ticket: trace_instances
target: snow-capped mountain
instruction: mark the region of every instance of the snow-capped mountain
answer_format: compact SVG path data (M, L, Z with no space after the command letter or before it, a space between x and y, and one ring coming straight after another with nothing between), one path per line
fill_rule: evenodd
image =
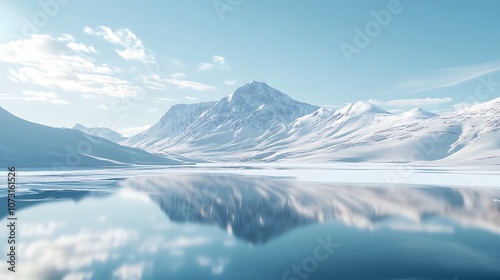
M126 143L133 146L159 152L163 152L173 147L182 151L187 151L203 153L208 149L215 153L221 153L253 147L261 135L268 134L281 129L287 128L289 123L298 117L311 113L319 108L311 105L294 100L285 94L269 86L265 83L253 81L239 88L233 93L217 102L213 102L187 105L178 105L171 107L158 123L146 131L130 138Z
M500 163L500 150L498 142L498 124L500 117L500 98L489 102L450 114L439 116L421 109L416 109L400 114L391 114L371 104L359 102L336 111L325 113L322 109L298 119L290 125L291 129L282 133L272 147L284 147L274 149L271 155L268 150L264 159L270 161L281 159L321 162L330 161L339 161L360 162L367 161L390 162L406 162L444 160L454 161L458 160L471 163ZM262 158L260 154L250 152L246 157L250 159L258 159ZM469 149L474 152L462 154Z
M500 163L499 123L500 115L500 98L452 113L440 116L420 108L397 114L390 113L375 105L368 102L357 102L336 110L328 108L321 108L296 101L284 94L262 82L251 82L239 88L233 93L217 102L173 106L156 125L126 142L129 145L160 153L176 153L193 158L200 158L212 161L276 161L280 160L318 162L338 161L357 162L371 161L376 162L451 161L474 163Z
M81 131L88 134L106 139L113 142L118 143L126 139L127 138L123 136L119 133L111 129L104 127L89 128L84 126L81 124L77 123L73 128Z
M92 136L74 129L54 128L30 122L17 117L0 107L0 130L5 134L0 139L0 164L7 166L13 165L17 167L36 167L53 168L59 170L71 169L79 167L106 166L137 164L159 164L163 165L176 164L184 164L184 162L152 154L139 149L119 145L103 138Z
M159 122L147 130L136 135L128 139L126 143L143 146L147 146L160 141L165 142L173 141L173 139L181 134L199 117L215 104L217 102L204 102L206 103L189 104L178 104L171 107L160 120Z
M478 161L500 164L500 97L489 102L472 106L458 111L453 114L447 116L443 116L441 122L448 125L452 125L455 122L459 123L459 134L456 141L449 147L450 156L444 160L451 162L468 162L472 159Z

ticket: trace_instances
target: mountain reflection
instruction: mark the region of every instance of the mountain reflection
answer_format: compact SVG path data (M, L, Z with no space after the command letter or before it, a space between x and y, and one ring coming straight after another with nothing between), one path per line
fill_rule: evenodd
M500 218L498 205L493 199L500 196L499 190L444 187L402 186L388 188L383 186L337 185L303 182L287 178L265 177L199 173L193 174L132 178L124 180L119 184L123 187L146 193L155 201L172 221L216 225L239 238L252 243L264 243L302 225L319 222L338 221L357 228L373 230L379 228L398 230L450 233L454 231L454 226L473 227L500 234Z

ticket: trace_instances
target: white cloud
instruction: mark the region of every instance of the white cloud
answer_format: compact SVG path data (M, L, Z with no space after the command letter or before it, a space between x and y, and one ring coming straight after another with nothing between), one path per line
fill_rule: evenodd
M25 237L38 236L49 236L53 235L56 230L66 225L62 222L53 221L46 224L42 223L22 223L21 225L20 232L21 236Z
M166 241L166 243L164 243L163 247L168 250L171 255L177 256L181 256L184 254L184 250L187 248L192 247L198 247L206 245L211 243L211 240L205 237L200 236L196 237L186 237L182 236L170 241Z
M138 60L143 62L148 63L154 62L154 58L150 50L146 49L143 44L141 40L132 32L127 28L125 28L114 31L109 27L105 26L99 26L98 28L94 29L86 27L82 30L89 35L94 35L102 37L105 40L113 44L123 47L123 49L119 49L115 50L117 54L126 60Z
M140 78L144 86L150 89L157 90L161 90L165 89L168 84L172 85L180 89L190 89L200 91L207 91L212 89L215 87L197 82L186 80L182 80L178 79L187 76L183 73L174 73L169 75L168 74L169 78L164 78L159 75L155 73L146 75L142 75Z
M436 70L428 74L411 80L405 81L398 85L398 89L408 90L409 92L414 93L449 87L455 86L474 79L500 70L500 60L495 62L465 66L461 67L447 68Z
M64 276L62 280L89 280L92 278L93 272L73 272L75 273L70 273Z
M166 84L163 78L161 78L159 74L153 73L149 73L151 74L144 74L140 76L143 86L149 89L156 90L161 90L165 89L166 85Z
M197 258L198 265L202 267L210 267L212 272L212 274L217 275L223 273L225 267L228 263L230 261L226 260L228 259L220 258L216 260L211 260L210 258L203 256L201 256Z
M52 92L29 91L23 91L21 96L15 96L8 94L0 95L0 100L22 100L30 102L48 102L54 104L63 104L61 105L70 104L67 101L59 99L56 93Z
M150 128L152 126L150 125L145 125L143 126L139 126L126 128L119 131L119 133L126 137L132 136L144 131Z
M69 42L67 45L70 49L81 52L90 53L96 53L96 51L94 47L85 45L85 44L73 42Z
M74 42L75 40L75 38L70 34L64 33L56 39L60 40L58 41L69 42Z
M188 96L184 96L184 99L195 101L193 100L197 100L197 98L196 97Z
M212 58L212 62L210 63L204 62L199 64L198 66L198 70L205 71L213 69L215 67L221 70L228 70L232 68L226 63L225 58L225 57L217 55L213 55Z
M18 82L24 82L50 88L58 88L68 92L77 92L89 95L104 95L118 97L137 96L140 92L140 88L123 79L113 76L117 71L104 64L98 65L94 64L93 59L86 56L82 56L79 52L68 47L64 40L68 40L68 38L55 38L50 35L32 35L30 38L21 40L13 41L0 45L0 61L6 62L19 67L10 67L8 71L8 77L12 80Z
M198 67L198 70L200 70L204 71L212 69L214 66L213 64L209 63L200 63Z
M138 192L132 189L128 188L122 188L118 193L120 198L131 201L137 203L142 203L149 204L152 202L150 196L147 194L142 192Z
M368 102L380 106L384 106L401 108L408 107L417 107L432 106L452 102L452 98L447 97L445 98L432 98L410 99L398 99L386 101L381 101L373 99L369 99Z
M57 100L57 94L52 92L43 92L27 91L23 91L23 96L25 96L21 98L27 101L40 101L44 102Z
M81 97L85 99L92 100L96 100L101 98L101 96L99 96L91 94L82 94Z
M177 99L170 98L164 97L160 97L156 98L154 102L164 104L168 104L179 100Z
M152 108L147 111L151 113L153 112L157 112L157 109L156 108Z
M220 64L224 65L225 63L225 58L221 56L214 55L213 57L213 61L219 64Z
M142 262L138 263L132 264L124 264L122 265L113 272L113 279L120 280L135 280L142 279L142 276L145 268L145 264Z
M137 232L120 228L115 228L103 231L98 231L82 230L76 234L62 235L55 238L41 238L33 240L23 240L23 246L19 246L19 254L23 260L23 269L16 271L16 280L31 279L49 280L54 279L54 275L67 275L61 279L88 279L92 271L81 271L93 267L99 263L103 263L111 259L118 254L121 248L138 240L138 236ZM7 270L5 264L1 266L0 277L5 276Z
M173 79L177 79L181 78L186 77L186 74L178 72L176 73L174 73L169 76L173 78Z
M238 82L235 80L227 80L223 82L225 85L234 85Z
M97 106L99 107L98 108L102 110L105 110L106 111L110 109L106 106L102 104L101 104Z
M69 102L62 100L54 100L49 103L57 104L64 105L65 105L69 104Z
M170 84L174 85L181 89L191 89L199 91L206 91L214 89L214 87L212 86L197 82L190 81L186 80L168 79L164 80Z

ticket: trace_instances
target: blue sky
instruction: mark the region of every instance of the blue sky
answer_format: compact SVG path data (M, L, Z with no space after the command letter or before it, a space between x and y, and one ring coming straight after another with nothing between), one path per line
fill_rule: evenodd
M492 0L474 1L349 0L287 1L252 0L106 1L48 0L26 1L1 0L0 8L0 105L20 117L46 125L72 127L77 121L87 126L106 126L130 134L156 122L171 105L218 100L250 80L264 81L295 99L317 105L339 107L359 100L370 101L392 112L400 112L417 106L440 113L452 110L464 104L487 101L500 96L500 22L500 2Z

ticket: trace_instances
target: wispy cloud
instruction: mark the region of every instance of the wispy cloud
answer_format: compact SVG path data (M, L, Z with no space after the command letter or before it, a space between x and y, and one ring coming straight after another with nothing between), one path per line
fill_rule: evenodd
M67 101L59 99L56 93L52 92L29 91L23 91L21 96L16 96L9 94L4 94L0 95L0 100L21 100L31 102L48 102L54 104L70 104Z
M126 60L138 60L143 62L148 63L154 62L154 57L149 49L145 48L142 41L131 31L127 28L125 28L113 31L110 27L104 26L99 26L98 28L94 29L87 26L82 30L86 33L90 35L94 35L102 37L105 40L109 42L123 47L123 49L119 49L115 50L117 54Z
M198 69L199 70L205 71L207 70L211 70L214 66L214 64L208 63L200 63Z
M56 221L52 221L48 223L23 223L21 227L21 233L23 237L38 236L49 236L53 235L55 231L59 228L64 227L66 224L63 222Z
M88 278L74 278L72 277L84 276L93 273L87 269L112 259L114 255L118 255L125 245L138 241L138 235L135 231L119 228L116 228L104 231L96 231L84 229L75 234L65 234L54 237L48 236L44 238L26 239L24 245L19 248L19 254L23 256L23 261L26 266L24 270L15 272L20 274L16 279L54 279L53 275L61 275L60 279L90 279ZM83 274L74 274L78 271Z
M126 137L129 137L135 135L148 129L152 126L150 125L145 125L143 126L139 126L126 128L119 131L119 133Z
M145 269L145 265L143 261L139 263L128 264L124 264L119 267L113 271L113 279L122 280L138 279L142 279L143 273Z
M213 55L212 58L212 62L204 62L199 64L198 66L198 70L205 71L215 68L222 70L228 70L232 68L226 63L225 58L225 57L217 55Z
M415 93L427 91L441 88L445 88L459 85L466 82L474 79L500 70L500 61L493 62L459 67L439 69L432 72L416 78L402 82L397 87L398 90L404 90L410 93Z
M155 90L161 90L165 89L166 86L165 79L160 76L159 74L153 73L149 73L147 74L142 74L141 73L140 78L142 85L148 89Z
M154 102L157 103L164 104L168 104L178 101L178 99L169 98L165 97L157 97L159 98L155 98Z
M102 104L98 105L98 108L105 111L108 111L110 109L108 107Z
M184 96L184 99L190 100L194 101L198 99L196 97L188 96Z
M210 85L207 85L202 83L185 80L169 79L165 79L166 82L170 84L174 85L181 89L191 89L199 91L206 91L214 89L214 87Z
M75 51L80 52L91 53L95 53L97 52L94 47L85 45L86 44L74 42L69 42L67 45L69 48Z
M141 75L141 80L143 85L149 89L158 90L164 90L168 85L172 85L180 89L190 89L198 91L206 91L211 90L215 88L214 86L208 85L198 82L181 79L187 76L183 73L175 73L171 74L166 77L163 77L155 73L150 74L145 74Z
M369 99L368 102L380 106L394 107L399 108L412 107L416 107L433 106L448 103L454 100L451 98L448 97L444 98L431 98L409 99L397 99L385 101L381 101L373 99Z
M186 74L178 72L176 73L174 73L169 76L173 78L173 79L177 79L181 78L186 77Z
M227 80L223 82L225 85L234 85L238 82L235 80Z

